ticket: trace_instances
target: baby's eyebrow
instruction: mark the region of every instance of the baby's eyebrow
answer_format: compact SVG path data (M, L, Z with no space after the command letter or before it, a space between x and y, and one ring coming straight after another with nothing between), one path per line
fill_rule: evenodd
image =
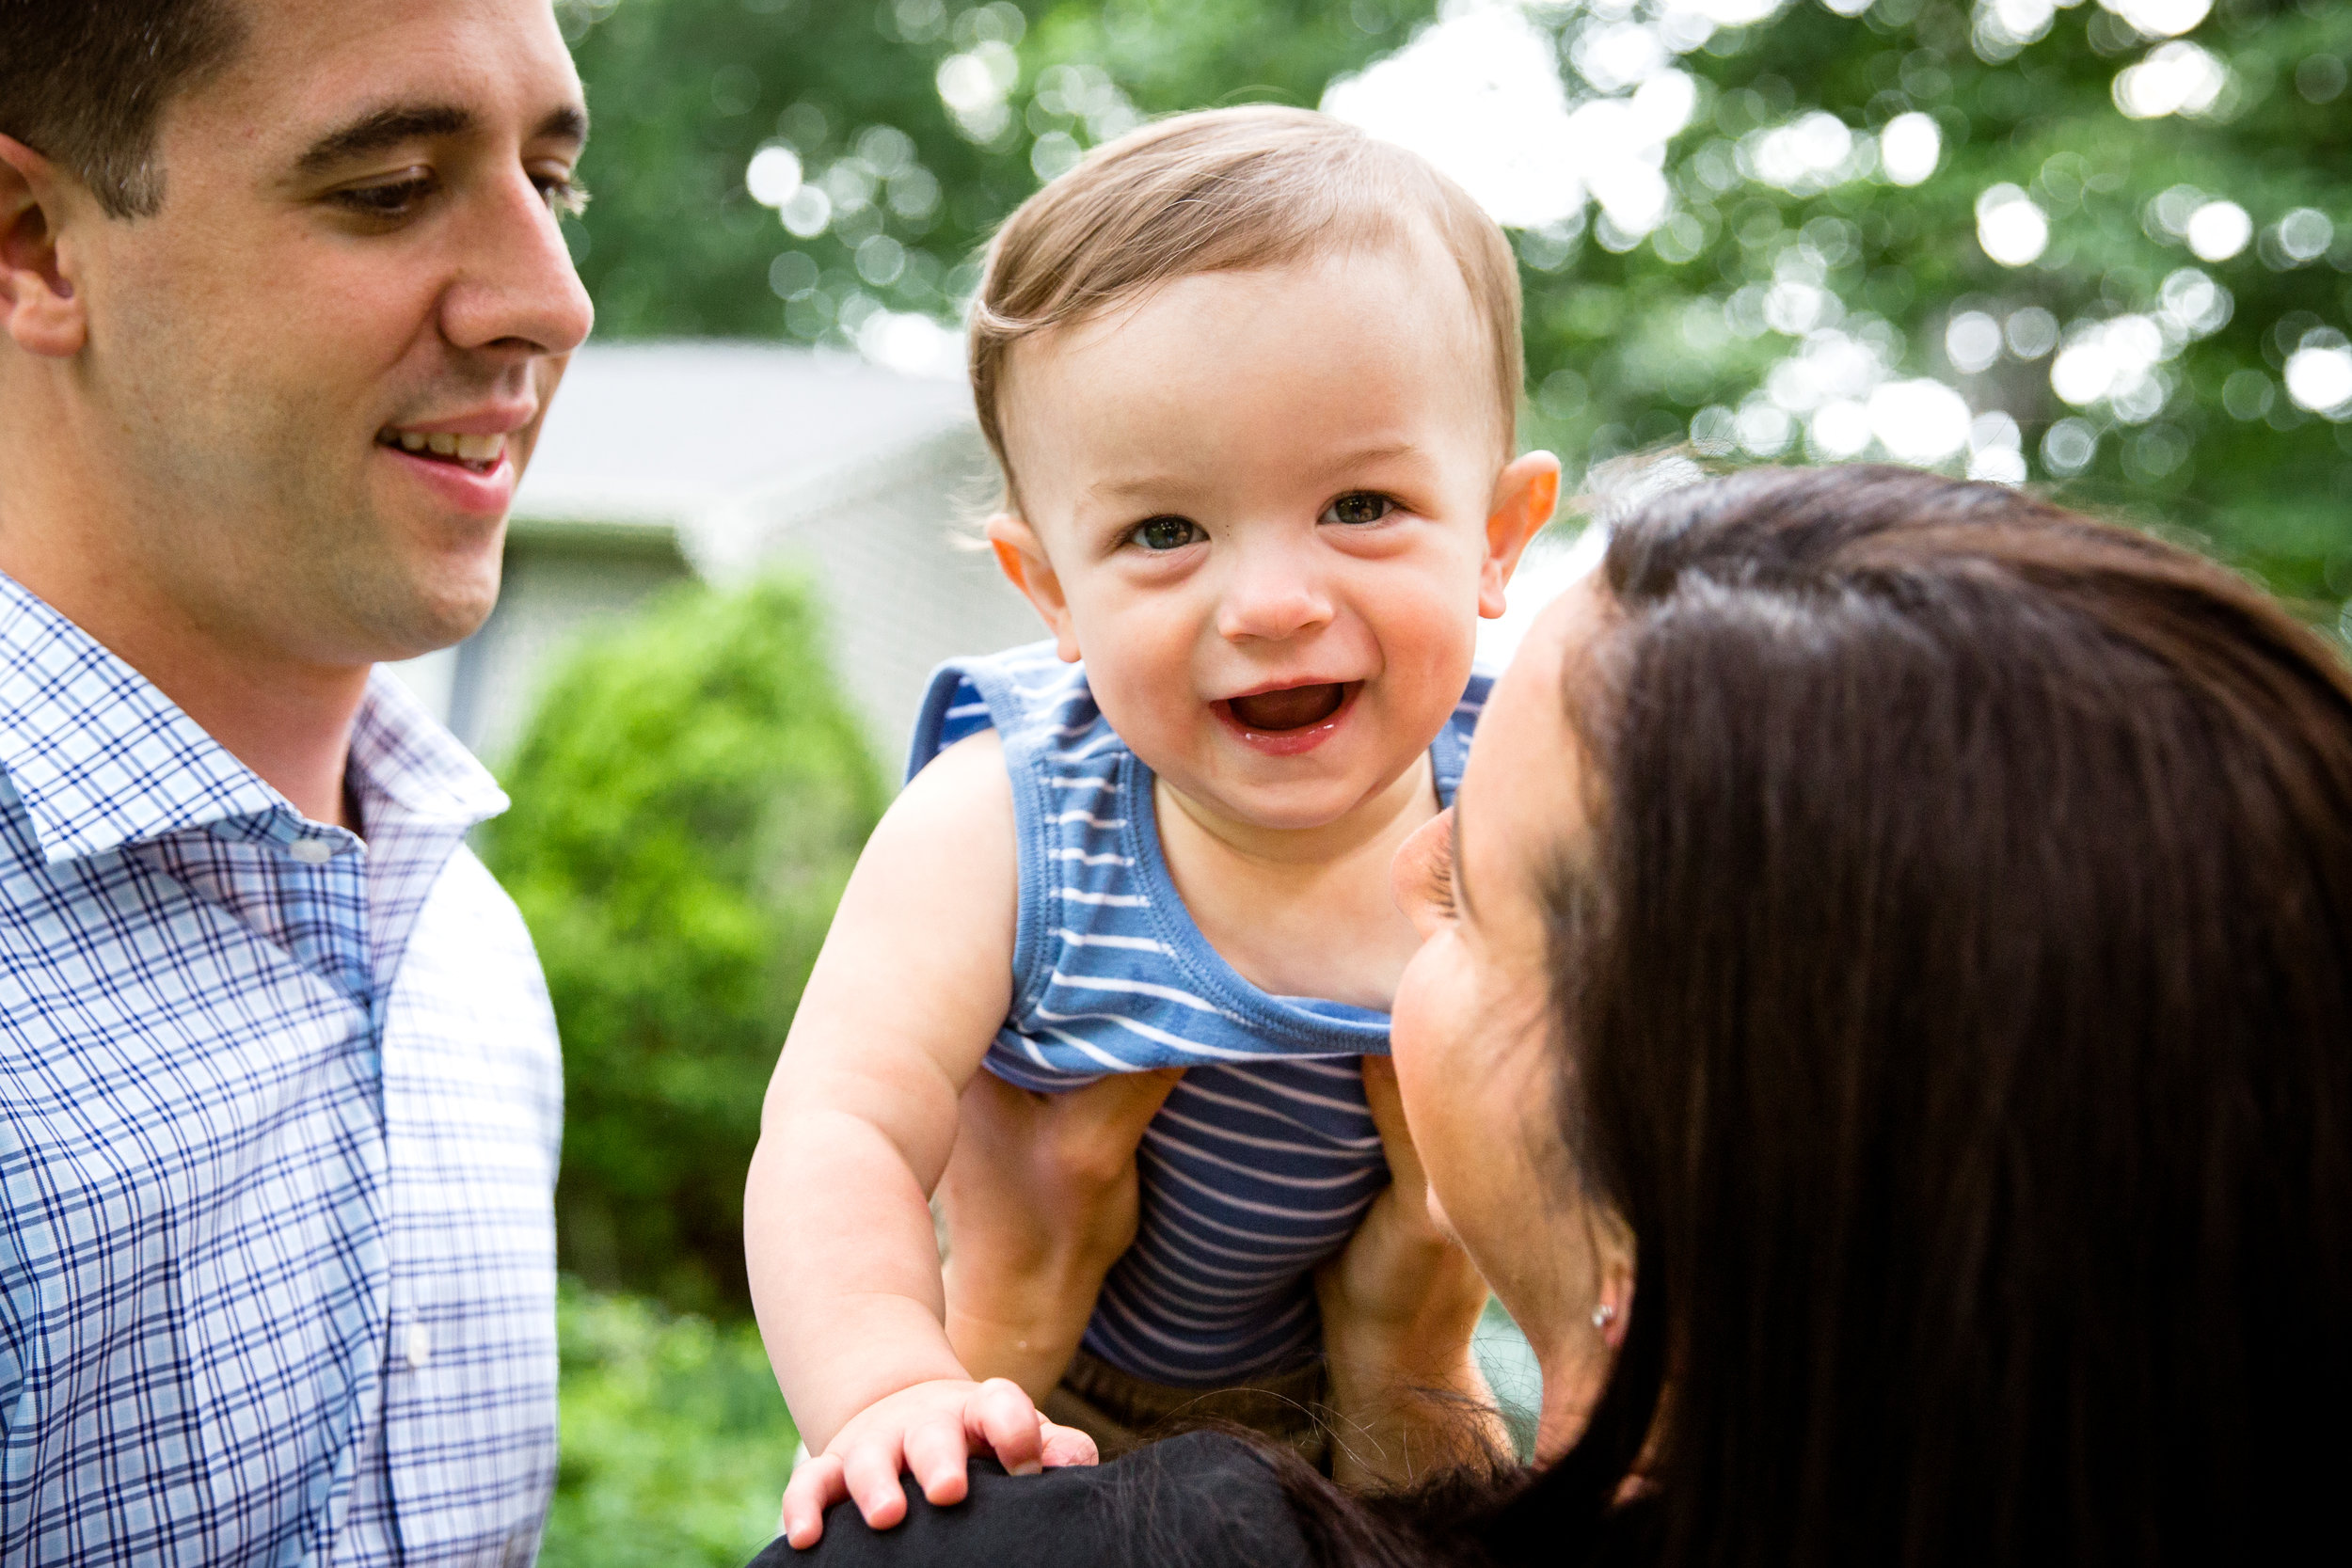
M1408 440L1401 440L1368 445L1342 451L1323 465L1321 471L1334 474L1376 463L1419 458L1423 455L1422 447Z
M1147 473L1098 480L1085 487L1083 493L1086 497L1117 499L1146 496L1164 497L1195 482L1187 476L1172 473Z

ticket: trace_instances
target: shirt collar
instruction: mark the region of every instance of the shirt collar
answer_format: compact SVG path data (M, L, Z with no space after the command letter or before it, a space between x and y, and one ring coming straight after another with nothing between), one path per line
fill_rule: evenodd
M401 681L380 667L373 672L354 725L349 754L351 788L359 801L363 819L373 828L384 802L407 820L450 823L466 829L506 811L510 800L481 763L438 722Z
M303 837L303 818L284 798L239 761L143 676L27 589L0 572L0 763L49 864L82 859L177 831L239 818L274 818L272 836ZM351 758L356 794L388 799L406 816L475 823L504 809L507 800L485 769L389 673L373 673L355 723Z

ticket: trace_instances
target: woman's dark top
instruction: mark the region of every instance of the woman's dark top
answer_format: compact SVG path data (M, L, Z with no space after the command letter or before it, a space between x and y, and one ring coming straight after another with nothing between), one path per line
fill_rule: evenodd
M969 1496L962 1504L937 1508L925 1501L912 1478L902 1477L910 1512L899 1527L882 1532L867 1528L853 1504L839 1504L826 1514L823 1540L804 1554L779 1538L754 1560L753 1568L863 1568L866 1565L1019 1563L1024 1568L1096 1568L1122 1563L1230 1565L1233 1568L1312 1568L1313 1561L1274 1470L1241 1440L1206 1431L1171 1438L1102 1465L1058 1468L1029 1477L1013 1478L990 1460L971 1464Z
M972 1462L968 1499L953 1507L931 1507L907 1477L908 1516L894 1529L874 1532L847 1502L828 1512L821 1544L803 1554L779 1538L755 1559L750 1568L876 1568L1016 1564L1025 1568L1319 1568L1323 1562L1542 1563L1548 1568L1651 1568L1661 1555L1663 1517L1652 1497L1619 1507L1578 1528L1560 1518L1542 1483L1509 1482L1499 1494L1443 1496L1444 1484L1377 1509L1386 1520L1378 1525L1299 1467L1306 1490L1294 1499L1267 1458L1237 1436L1204 1430L1148 1445L1108 1464L1013 1479L992 1461ZM1332 1529L1339 1513L1355 1513L1359 1528ZM1363 1526L1385 1543L1368 1550Z

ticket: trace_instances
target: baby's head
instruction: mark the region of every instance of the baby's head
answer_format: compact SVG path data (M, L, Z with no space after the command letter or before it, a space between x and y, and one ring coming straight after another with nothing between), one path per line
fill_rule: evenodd
M1544 452L1513 457L1522 370L1517 267L1506 239L1466 194L1416 156L1312 112L1257 106L1177 117L1109 144L1023 204L994 239L974 313L970 362L980 424L1005 473L1006 510L989 524L1001 562L1051 626L1064 657L1083 658L1104 716L1143 760L1196 805L1259 828L1331 825L1395 783L1444 724L1468 681L1478 616L1501 614L1510 569L1556 500L1557 463Z

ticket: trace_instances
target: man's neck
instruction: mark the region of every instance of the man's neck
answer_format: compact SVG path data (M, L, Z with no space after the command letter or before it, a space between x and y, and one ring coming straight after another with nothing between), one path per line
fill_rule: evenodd
M98 530L58 525L57 499L17 492L0 499L0 568L139 673L223 747L312 820L358 829L346 804L345 773L351 730L368 681L370 666L318 665L245 644L231 633L207 626Z

